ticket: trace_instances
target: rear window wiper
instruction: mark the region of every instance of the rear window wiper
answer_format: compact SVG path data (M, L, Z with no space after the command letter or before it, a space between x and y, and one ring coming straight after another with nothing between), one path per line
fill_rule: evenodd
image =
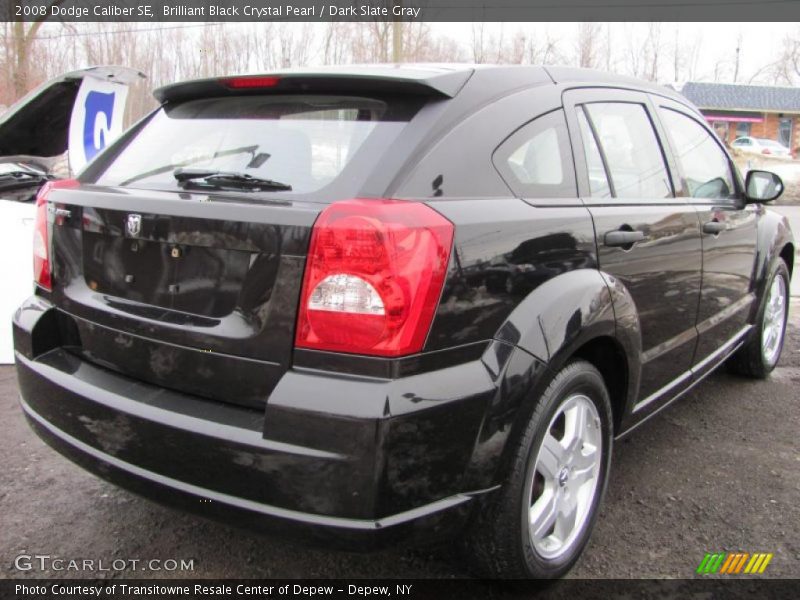
M255 177L248 174L235 172L215 171L206 169L186 168L179 168L174 171L173 175L181 187L193 187L213 189L228 189L262 191L292 191L292 185L274 180Z

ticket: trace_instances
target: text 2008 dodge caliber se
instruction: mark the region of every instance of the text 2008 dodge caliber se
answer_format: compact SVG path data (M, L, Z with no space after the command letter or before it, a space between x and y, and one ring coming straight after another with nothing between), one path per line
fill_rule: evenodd
M33 429L57 450L97 475L144 495L243 525L339 547L361 549L459 536L470 557L490 576L559 577L573 565L588 541L608 479L613 441L687 391L723 361L739 374L766 378L781 354L794 249L787 221L762 206L783 191L778 176L752 170L744 181L702 116L679 95L649 84L590 71L559 68L386 66L193 81L168 86L155 92L162 105L99 156L76 180L54 184L40 193L34 246L35 294L15 315L15 343L22 406Z

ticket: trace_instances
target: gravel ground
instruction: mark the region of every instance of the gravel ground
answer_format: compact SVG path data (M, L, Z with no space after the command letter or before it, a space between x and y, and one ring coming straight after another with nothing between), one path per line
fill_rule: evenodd
M570 576L585 578L691 577L706 551L775 552L766 576L800 578L800 452L797 441L800 419L797 391L800 380L800 301L795 300L790 331L780 365L768 382L753 382L720 372L616 446L609 489L591 544ZM27 427L17 404L17 387L13 367L0 367L0 420L3 424L0 451L5 463L0 475L0 560L3 577L98 576L94 573L55 572L51 570L16 571L13 564L18 554L38 554L68 558L119 559L193 559L194 572L125 571L114 576L135 577L185 576L238 578L349 577L456 578L471 576L459 559L448 549L390 551L371 555L336 553L306 548L252 534L161 507L94 478L45 446Z

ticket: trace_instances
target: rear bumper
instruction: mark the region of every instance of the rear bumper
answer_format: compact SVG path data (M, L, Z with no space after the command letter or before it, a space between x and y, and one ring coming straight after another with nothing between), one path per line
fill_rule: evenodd
M462 528L476 499L495 488L491 485L476 488L470 466L487 405L497 388L481 361L398 380L381 380L289 371L268 400L266 411L223 404L149 385L90 364L60 347L50 305L35 297L18 311L14 322L16 356L22 408L33 430L56 450L94 474L154 500L253 529L338 548L364 550L406 542L420 542L450 537Z

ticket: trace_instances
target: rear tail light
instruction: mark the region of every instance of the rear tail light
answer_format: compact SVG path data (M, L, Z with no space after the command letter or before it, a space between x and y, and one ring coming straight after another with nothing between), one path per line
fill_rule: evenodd
M52 282L50 252L50 223L47 198L51 190L59 188L69 188L78 186L77 180L59 180L46 183L40 190L36 202L36 212L33 243L34 283L49 292L52 288Z
M762 150L762 154L766 155L770 155L773 153L767 148L765 148Z
M381 199L356 199L333 203L321 213L313 228L302 288L296 338L296 347L381 356L398 356L420 352L423 346L443 287L455 228L446 218L422 203Z

